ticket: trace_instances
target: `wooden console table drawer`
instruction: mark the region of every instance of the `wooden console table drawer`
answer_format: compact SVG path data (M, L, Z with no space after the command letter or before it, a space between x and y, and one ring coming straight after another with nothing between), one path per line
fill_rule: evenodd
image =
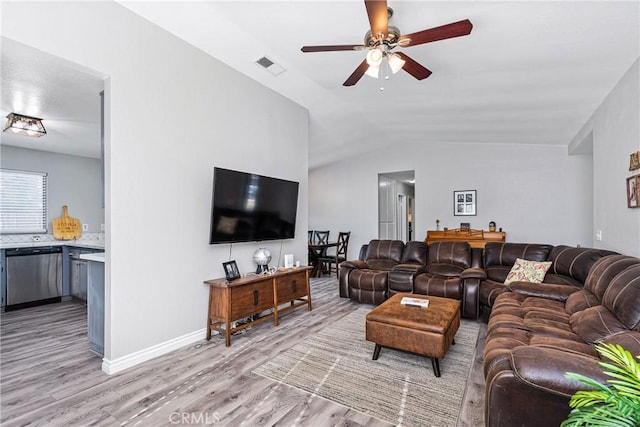
M296 308L304 305L308 305L308 309L311 310L311 301L308 277L309 271L307 270L283 276L277 277L274 282L276 299L275 308L275 318L274 322L277 327L279 320L279 315L283 314ZM283 308L277 307L284 303L290 303L289 306Z
M306 277L304 272L294 274L276 279L276 286L278 301L280 303L286 303L303 297L308 294Z
M255 283L243 286L233 287L231 289L231 314L231 319L237 319L260 313L266 310L273 308L274 304L274 295L273 288L268 280Z

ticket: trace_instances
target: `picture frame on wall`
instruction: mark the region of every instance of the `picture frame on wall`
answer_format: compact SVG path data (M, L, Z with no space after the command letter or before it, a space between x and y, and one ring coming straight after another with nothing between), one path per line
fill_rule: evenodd
M233 261L225 262L223 264L223 268L225 272L225 276L227 281L232 281L240 278L241 277L235 260L231 260Z
M628 208L640 208L640 175L635 175L627 178L627 196Z
M462 191L454 191L454 216L473 216L477 215L477 190L464 190Z
M638 152L632 153L630 155L630 162L629 171L640 169L640 151L636 151Z

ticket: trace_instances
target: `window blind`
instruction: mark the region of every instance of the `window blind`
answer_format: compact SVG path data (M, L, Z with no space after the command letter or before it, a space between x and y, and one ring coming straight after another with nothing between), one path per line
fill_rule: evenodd
M47 229L47 173L0 169L0 233L4 234L17 233L46 233Z

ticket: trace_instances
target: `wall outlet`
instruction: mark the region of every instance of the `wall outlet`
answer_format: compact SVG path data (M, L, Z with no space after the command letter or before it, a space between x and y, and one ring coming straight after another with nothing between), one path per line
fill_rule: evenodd
M598 241L602 241L602 230L596 230L596 240Z
M100 231L104 232L105 230L105 226L106 225L102 224L100 226Z
M82 224L82 231L88 231L89 229L89 228L88 224Z

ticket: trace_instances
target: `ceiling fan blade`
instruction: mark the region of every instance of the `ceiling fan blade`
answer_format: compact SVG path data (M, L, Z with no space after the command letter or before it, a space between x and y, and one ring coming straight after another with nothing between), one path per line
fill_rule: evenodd
M348 78L343 84L343 86L352 86L356 84L364 74L367 70L369 66L365 59Z
M400 56L405 62L403 69L414 77L418 80L422 80L430 76L432 72L402 52L395 53Z
M401 46L405 47L417 45L466 35L470 34L473 26L471 22L468 19L425 30L409 34L403 35L399 37L398 42Z
M364 49L364 46L360 44L356 45L335 45L313 46L303 46L301 49L302 52L315 52L336 51L342 51L359 50Z
M388 17L387 4L386 0L365 0L365 4L371 28L372 35L377 38L377 33L382 32L385 37L388 33Z

